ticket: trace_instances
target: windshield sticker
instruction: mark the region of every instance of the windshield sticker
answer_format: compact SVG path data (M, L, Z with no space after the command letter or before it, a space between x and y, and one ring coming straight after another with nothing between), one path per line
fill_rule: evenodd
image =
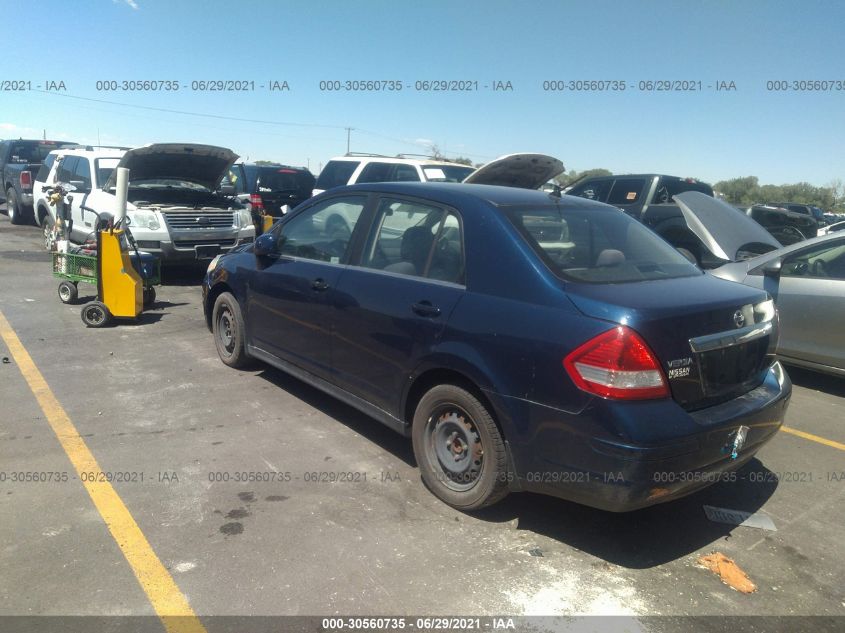
M446 179L445 173L442 169L438 168L425 168L424 171L425 174L428 179Z
M635 200L637 196L637 192L628 192L626 196L626 199L629 200Z

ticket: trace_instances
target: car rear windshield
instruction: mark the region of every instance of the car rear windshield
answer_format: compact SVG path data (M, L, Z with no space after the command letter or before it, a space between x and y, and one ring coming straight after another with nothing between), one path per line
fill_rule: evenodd
M666 242L644 226L621 212L607 210L573 207L560 204L538 207L513 207L505 210L506 215L534 250L554 273L566 280L596 283L616 283L697 276L703 273Z
M263 167L259 169L258 176L257 185L259 192L295 192L314 189L314 176L309 172L283 167Z
M20 141L12 145L9 162L16 163L26 163L31 164L38 163L42 163L50 152L56 150L64 144L47 141Z

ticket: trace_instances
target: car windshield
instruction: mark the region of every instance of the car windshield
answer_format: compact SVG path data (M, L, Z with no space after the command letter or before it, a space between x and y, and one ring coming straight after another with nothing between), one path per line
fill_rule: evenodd
M423 171L427 181L436 182L462 182L468 176L476 170L472 167L461 165L434 165L430 166L423 166Z
M641 224L622 213L588 208L569 207L564 204L536 207L517 207L506 209L506 215L534 250L552 271L563 279L595 283L618 283L695 276L703 273L662 239Z
M145 188L154 189L158 188L173 189L187 189L206 192L210 190L204 186L194 182L175 179L141 179L129 181L132 188Z

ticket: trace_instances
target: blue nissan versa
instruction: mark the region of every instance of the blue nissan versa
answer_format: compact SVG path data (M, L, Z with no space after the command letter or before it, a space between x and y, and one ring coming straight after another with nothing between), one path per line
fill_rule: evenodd
M237 368L256 358L288 372L410 437L424 483L443 501L464 511L491 505L512 490L531 490L614 511L627 511L683 496L707 485L747 462L781 427L791 393L790 379L774 359L778 317L767 293L706 275L655 234L614 207L570 196L556 197L538 191L487 185L423 183L378 183L333 189L299 206L253 243L213 260L203 284L205 315L223 363Z

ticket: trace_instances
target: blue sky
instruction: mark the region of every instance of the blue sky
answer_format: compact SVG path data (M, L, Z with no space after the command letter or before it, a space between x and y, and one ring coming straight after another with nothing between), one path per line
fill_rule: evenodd
M845 177L845 92L770 92L767 80L845 80L845 3L834 1L672 1L610 2L466 0L391 1L187 0L88 0L83 3L43 0L37 3L3 0L16 13L29 15L21 24L44 25L43 32L5 41L0 80L65 81L65 96L40 92L0 92L0 137L32 136L83 141L128 145L174 140L224 145L251 159L269 159L317 168L329 158L346 152L346 127L352 127L352 151L424 153L435 143L447 155L465 155L480 163L506 153L532 151L551 153L575 171L601 166L617 172L662 172L712 181L755 174L765 183L808 181L819 186ZM511 81L510 92L429 93L413 90L416 80ZM174 79L184 86L176 93L97 92L97 80ZM320 80L402 80L401 93L320 92ZM628 86L624 92L546 92L543 80L623 80ZM253 80L255 92L218 94L191 91L191 81L210 79ZM640 92L640 80L701 80L705 90L691 93ZM37 53L30 43L44 40L48 23L61 26L52 42ZM273 80L289 82L290 92L272 93L257 87ZM733 80L736 92L718 92L706 86ZM264 121L272 124L204 117L200 114Z

